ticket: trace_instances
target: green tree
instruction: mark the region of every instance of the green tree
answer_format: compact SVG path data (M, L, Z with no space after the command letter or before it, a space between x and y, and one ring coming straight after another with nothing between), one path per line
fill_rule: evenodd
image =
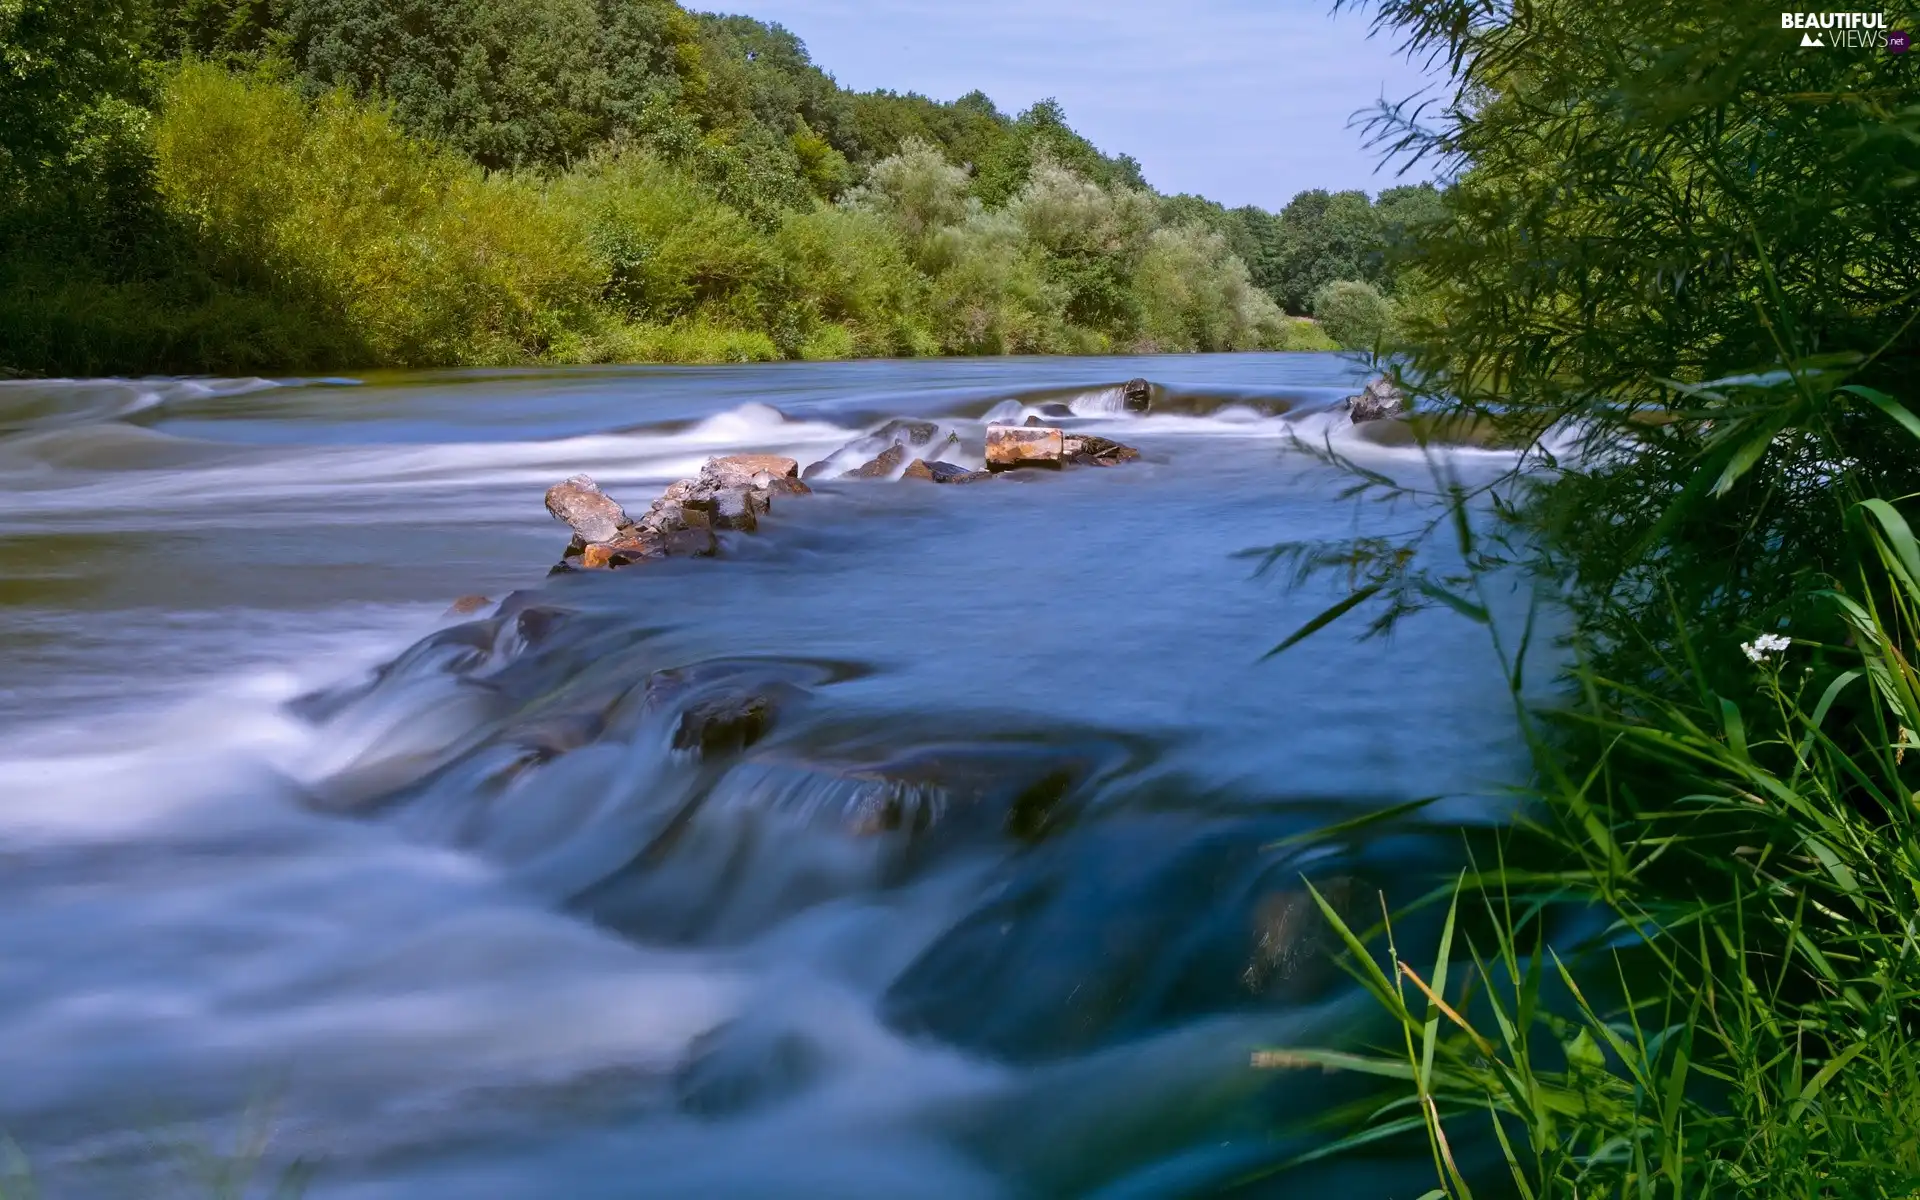
M1290 312L1307 313L1315 293L1326 284L1339 278L1378 284L1384 269L1384 251L1380 223L1364 191L1331 192L1313 188L1294 197L1282 212L1272 277L1280 292L1275 298Z
M12 189L59 179L81 159L105 126L125 120L124 109L145 99L139 47L147 34L146 11L140 0L80 0L76 4L45 0L0 0L0 185Z
M1393 304L1371 284L1355 280L1336 280L1325 284L1314 293L1311 302L1312 315L1331 338L1343 349L1371 351L1384 346L1393 333L1394 313Z
M565 164L611 136L648 137L699 113L707 85L694 18L667 0L290 0L284 23L288 50L312 89L340 88L389 100L404 127L462 151L487 168Z

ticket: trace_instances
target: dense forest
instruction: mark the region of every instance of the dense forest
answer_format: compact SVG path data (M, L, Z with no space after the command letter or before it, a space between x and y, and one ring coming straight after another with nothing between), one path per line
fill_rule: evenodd
M1431 186L1299 195L1279 214L1154 192L1131 157L1107 154L1076 133L1052 101L1009 116L978 91L954 100L842 90L789 31L744 17L693 14L666 0L115 0L27 0L0 8L0 367L29 371L232 371L347 366L1290 348L1372 345L1391 334L1396 313L1389 247L1439 210Z

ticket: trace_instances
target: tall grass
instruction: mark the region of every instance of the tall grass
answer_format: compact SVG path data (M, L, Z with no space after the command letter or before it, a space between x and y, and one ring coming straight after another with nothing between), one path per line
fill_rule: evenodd
M1373 929L1353 926L1321 902L1345 940L1352 971L1404 1030L1397 1054L1290 1049L1263 1056L1264 1065L1358 1070L1411 1085L1320 1154L1423 1131L1434 1154L1437 1197L1511 1192L1528 1197L1899 1197L1920 1194L1920 763L1920 676L1910 656L1920 630L1920 543L1891 498L1871 495L1845 463L1825 463L1823 483L1845 533L1850 567L1802 597L1801 611L1826 608L1844 636L1830 641L1771 626L1743 630L1747 677L1713 690L1679 610L1636 649L1656 666L1652 680L1607 677L1589 660L1575 665L1571 703L1540 712L1519 699L1528 640L1511 646L1487 618L1489 576L1475 573L1452 606L1487 623L1513 675L1516 709L1534 751L1535 783L1512 835L1495 861L1478 861L1430 900L1448 906L1444 932L1431 951L1398 946L1389 914ZM1885 394L1852 385L1823 399L1876 414L1882 435L1920 453L1920 423ZM1598 918L1600 928L1572 941L1554 932L1568 913ZM1493 1144L1508 1178L1494 1181L1469 1165Z
M1394 291L1406 379L1446 419L1539 449L1491 495L1505 545L1468 518L1487 508L1444 479L1432 529L1459 529L1470 570L1424 566L1414 539L1313 550L1360 584L1346 607L1385 602L1381 620L1436 602L1486 622L1489 574L1503 559L1528 567L1564 611L1573 665L1564 704L1535 712L1517 698L1523 654L1516 643L1516 707L1535 752L1524 813L1497 854L1482 853L1434 902L1458 919L1437 948L1350 928L1353 965L1407 1031L1394 1053L1280 1056L1394 1075L1406 1085L1381 1111L1379 1128L1426 1138L1435 1155L1436 1196L1912 1196L1920 1188L1920 1051L1916 1051L1920 419L1910 387L1920 357L1919 284L1908 245L1920 218L1920 82L1903 61L1876 47L1804 52L1792 32L1740 0L1381 0L1381 29L1450 70L1451 96L1385 109L1373 126L1382 139L1454 178L1443 221L1421 225ZM1888 6L1890 28L1912 23L1908 0Z

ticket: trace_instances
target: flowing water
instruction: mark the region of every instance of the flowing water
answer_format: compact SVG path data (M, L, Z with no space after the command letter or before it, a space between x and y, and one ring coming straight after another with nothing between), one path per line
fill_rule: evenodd
M203 1195L218 1158L259 1159L262 1179L312 1168L307 1194L332 1197L899 1197L1417 1194L1420 1171L1386 1157L1246 1181L1323 1137L1302 1125L1348 1093L1340 1078L1252 1069L1255 1048L1366 1041L1378 1019L1337 970L1301 877L1364 913L1424 885L1521 764L1506 687L1483 632L1449 611L1416 615L1389 640L1323 634L1264 664L1262 652L1341 593L1337 579L1291 589L1239 552L1280 542L1406 530L1424 514L1341 499L1352 478L1297 448L1296 433L1388 474L1423 475L1419 453L1371 444L1328 407L1365 377L1336 355L1258 355L408 374L349 380L0 383L0 1119L46 1196ZM540 506L549 482L587 471L635 510L712 454L765 450L814 462L892 417L930 418L962 439L948 459L977 466L982 420L1031 412L1138 446L1144 459L1119 468L1020 473L965 487L849 479L779 502L755 536L727 535L722 556L547 578L567 537ZM1429 794L1449 798L1415 816L1342 837L1296 836ZM1114 383L1136 373L1157 384L1152 414L1124 413ZM747 702L747 725L700 723ZM489 604L457 617L449 602L475 592ZM1468 471L1506 460L1463 450Z

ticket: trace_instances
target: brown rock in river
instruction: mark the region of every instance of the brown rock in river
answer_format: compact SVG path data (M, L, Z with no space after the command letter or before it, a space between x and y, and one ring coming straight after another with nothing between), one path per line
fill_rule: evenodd
M749 488L717 487L704 483L692 488L682 506L688 514L701 513L711 529L751 532L757 528L759 512L765 511L764 505L756 505Z
M989 425L986 430L986 463L989 470L1001 470L1023 466L1059 466L1064 458L1063 434L1059 428L998 425Z
M741 454L715 458L709 461L708 467L744 472L748 476L762 472L778 477L798 478L800 463L790 457L767 454Z
M607 542L587 544L579 553L579 566L594 569L626 566L643 560L673 557L708 557L717 553L717 543L710 529L685 529L659 534L634 531Z
M916 458L903 473L902 479L918 479L943 484L968 483L988 477L988 473L983 471L972 471L954 464L938 461L930 463Z
M627 522L626 514L619 504L604 493L590 477L583 474L574 476L550 488L545 495L545 504L551 515L571 526L581 541L588 543L610 541Z
M1063 452L1066 460L1078 465L1111 466L1139 458L1139 452L1134 448L1109 439L1092 435L1068 435L1063 438Z
M906 448L900 443L896 442L870 461L843 474L842 478L888 478L899 468L906 458Z
M473 614L486 607L490 602L488 597L476 594L462 596L453 601L447 613L450 616L464 616Z
M702 467L701 478L724 486L735 487L751 487L802 495L809 490L800 481L800 469L797 460L782 456L761 454L742 454L711 459Z
M1152 387L1149 381L1143 378L1135 378L1122 385L1122 397L1124 410L1131 412L1147 412L1151 407Z
M1381 376L1369 381L1361 393L1350 397L1345 401L1352 423L1356 424L1383 419L1401 413L1406 407L1404 396L1396 385L1388 378Z

